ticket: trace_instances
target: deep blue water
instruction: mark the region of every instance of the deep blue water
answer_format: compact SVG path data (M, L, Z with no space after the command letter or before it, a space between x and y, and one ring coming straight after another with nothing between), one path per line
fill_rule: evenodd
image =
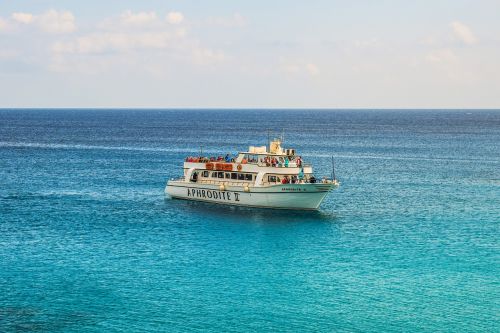
M284 331L289 332L499 332L500 323L500 111L387 111L183 110L0 110L0 332L222 332ZM313 162L318 176L330 174L330 155L335 156L337 176L343 185L328 196L317 213L246 209L173 200L164 197L165 180L180 175L184 156L197 154L201 144L205 153L227 153L265 144L268 129L285 133L285 146L297 148L307 162Z

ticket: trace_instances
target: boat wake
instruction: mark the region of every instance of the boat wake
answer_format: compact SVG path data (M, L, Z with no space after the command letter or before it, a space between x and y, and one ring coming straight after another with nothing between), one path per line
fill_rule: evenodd
M194 147L180 148L167 148L147 147L113 146L99 146L95 145L73 144L65 144L43 143L15 142L0 142L0 148L24 148L47 149L69 149L92 150L105 150L128 151L142 151L157 152L190 153L199 149ZM206 149L205 152L210 153L217 153L217 150L210 150Z

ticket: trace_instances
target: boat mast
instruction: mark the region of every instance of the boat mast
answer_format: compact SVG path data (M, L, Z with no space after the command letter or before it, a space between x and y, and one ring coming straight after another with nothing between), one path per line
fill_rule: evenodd
M332 180L336 181L334 180L336 180L335 169L334 158L332 154L331 158L332 164Z

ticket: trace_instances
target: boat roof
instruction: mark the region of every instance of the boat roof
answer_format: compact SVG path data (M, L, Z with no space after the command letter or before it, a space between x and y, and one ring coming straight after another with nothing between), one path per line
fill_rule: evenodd
M259 155L263 155L280 156L286 156L288 155L284 152L280 154L280 153L262 152L257 153L253 152L248 152L248 151L246 152L239 152L239 154Z
M249 151L239 152L239 154L261 155L274 156L288 156L295 155L295 149L286 149L281 147L282 139L275 139L269 142L269 151L267 146L250 146L248 150Z

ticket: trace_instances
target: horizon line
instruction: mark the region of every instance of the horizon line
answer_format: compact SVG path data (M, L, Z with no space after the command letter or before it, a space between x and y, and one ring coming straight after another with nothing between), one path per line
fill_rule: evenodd
M295 110L302 111L306 110L317 111L343 111L347 110L354 111L424 111L500 111L500 107L492 108L418 108L406 107L397 108L395 107L387 108L349 107L334 107L330 108L326 107L0 107L0 110L147 110L170 111L179 111L183 110L188 111L204 110L229 111L242 110L240 111L250 110L274 110L278 111L285 110Z

